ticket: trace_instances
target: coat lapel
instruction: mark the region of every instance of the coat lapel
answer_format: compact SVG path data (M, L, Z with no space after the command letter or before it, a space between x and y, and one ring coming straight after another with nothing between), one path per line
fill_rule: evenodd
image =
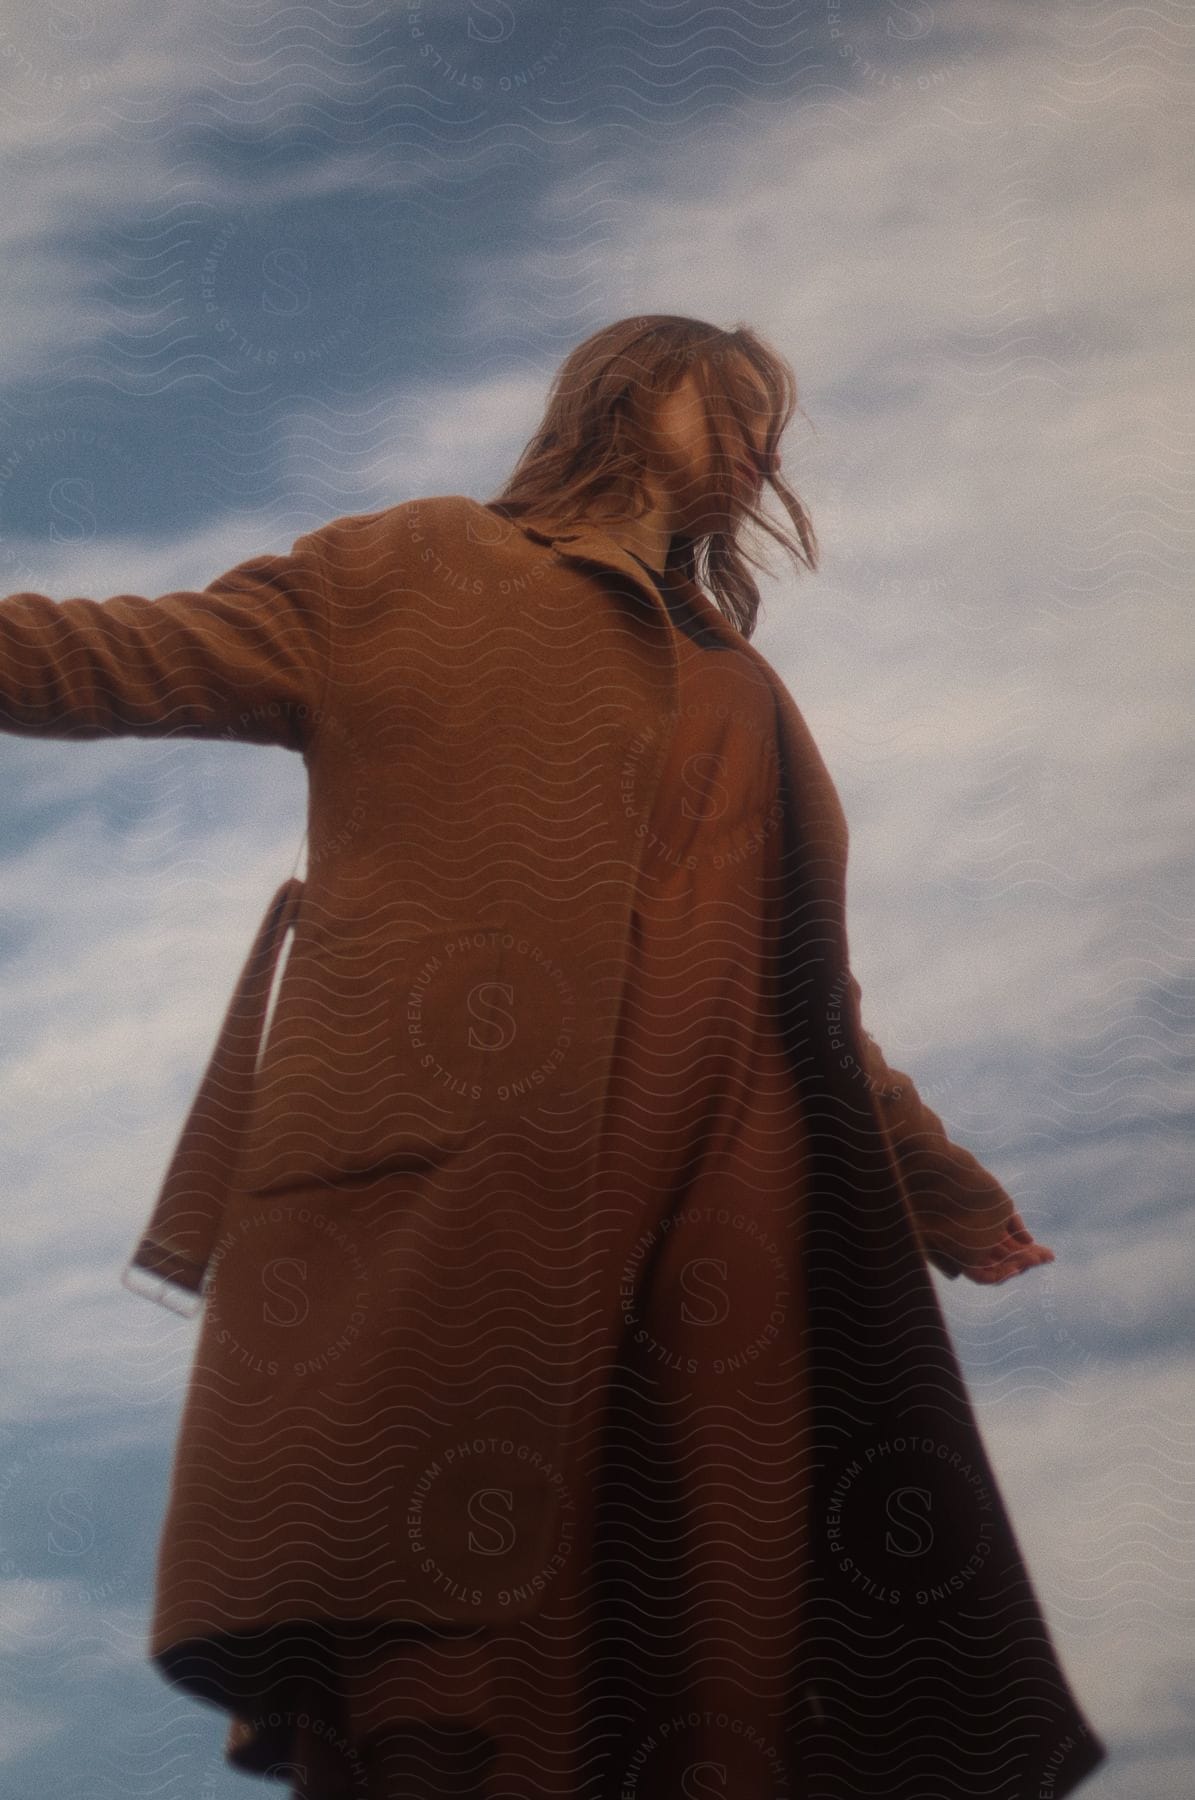
M537 542L550 546L560 556L579 563L595 564L618 573L631 581L663 623L671 625L667 609L653 580L640 563L617 541L593 525L557 524L542 516L531 516L511 521L527 536Z

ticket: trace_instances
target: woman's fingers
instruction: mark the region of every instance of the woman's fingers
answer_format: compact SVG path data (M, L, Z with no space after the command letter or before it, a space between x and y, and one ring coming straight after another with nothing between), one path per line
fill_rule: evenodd
M1050 1247L1036 1242L1020 1214L1014 1211L1008 1215L999 1240L981 1247L968 1240L964 1229L960 1228L953 1241L943 1241L946 1235L935 1233L931 1240L934 1264L951 1279L963 1274L974 1281L989 1285L1002 1282L1030 1268L1055 1260L1055 1253Z
M1019 1241L1021 1232L1011 1232L1001 1243L975 1256L973 1260L961 1259L962 1272L975 1281L987 1284L999 1283L1034 1266L1055 1260L1055 1253L1050 1247L1034 1242L1030 1233L1023 1233L1027 1241Z

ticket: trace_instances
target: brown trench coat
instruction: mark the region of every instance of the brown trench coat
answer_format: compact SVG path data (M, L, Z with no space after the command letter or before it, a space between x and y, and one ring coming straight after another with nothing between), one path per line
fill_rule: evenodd
M297 539L290 554L251 557L197 593L62 602L24 592L0 602L0 729L62 737L209 735L299 750L309 775L308 875L282 884L267 910L125 1282L161 1300L206 1301L159 1549L150 1652L168 1675L181 1648L210 1634L336 1612L359 1575L352 1610L405 1621L475 1625L534 1615L567 1520L570 1429L596 1323L583 1280L602 1214L587 1204L622 989L634 883L678 684L659 594L634 559L600 531L516 521L463 496L441 496L338 519ZM815 1151L802 1270L811 1389L809 1556L804 1573L804 1666L794 1674L794 1727L812 1793L834 1800L870 1767L872 1792L899 1766L911 1792L1061 1797L1106 1756L1067 1686L998 1490L926 1264L962 1222L1004 1218L1012 1202L863 1031L844 925L848 827L831 778L788 689L727 620L719 626L766 671L778 697L786 869L783 1031ZM213 1509L209 1482L244 1396L393 1395L394 1366L411 1373L411 1456L394 1475L392 1528L381 1559L339 1565L339 1598L324 1570L275 1559L269 1584L249 1578L264 1549L313 1521L285 1460L234 1485L236 1507ZM452 1290L467 1251L473 1341L479 1293L507 1297L500 1350L483 1387L457 1356L463 1338L389 1344L370 1323L419 1316ZM376 1192L411 1232L407 1295L379 1287L369 1245L337 1229L337 1197ZM454 1228L463 1171L482 1169L493 1201L483 1248ZM270 1360L262 1319L290 1327L287 1361ZM266 1007L286 933L293 935L263 1046ZM345 1544L352 1516L328 1520L325 1491L320 1522Z

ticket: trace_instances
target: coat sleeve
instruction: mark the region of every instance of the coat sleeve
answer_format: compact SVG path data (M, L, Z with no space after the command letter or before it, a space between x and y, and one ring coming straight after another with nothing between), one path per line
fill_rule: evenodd
M305 749L323 695L330 659L330 618L324 561L317 533L298 537L289 554L259 554L241 562L198 592L176 591L155 599L124 593L105 600L74 598L58 601L38 592L18 592L0 601L0 731L85 740L109 735L219 737Z
M951 1140L941 1118L922 1100L909 1074L889 1066L878 1043L865 1029L858 1011L862 991L852 975L850 986L867 1064L866 1070L901 1169L917 1232L927 1259L952 1279L961 1271L950 1250L966 1244L985 1245L998 1237L1015 1209L1015 1202L1000 1182L967 1149Z

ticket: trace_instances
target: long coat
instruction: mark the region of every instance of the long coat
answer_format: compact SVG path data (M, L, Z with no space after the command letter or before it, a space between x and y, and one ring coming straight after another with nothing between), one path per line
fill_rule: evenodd
M281 884L263 919L125 1282L157 1299L204 1308L159 1549L150 1653L168 1674L187 1643L292 1618L352 1613L449 1626L535 1616L568 1525L575 1422L596 1339L611 1329L585 1276L603 1257L596 1157L628 958L635 881L679 682L661 597L636 561L600 530L511 518L464 496L442 496L334 520L281 554L252 557L198 592L61 601L25 592L0 602L0 728L59 737L197 736L282 745L303 754L309 778L308 874ZM791 1068L814 1148L801 1269L810 1378L808 1552L792 1725L811 1796L896 1790L947 1795L1063 1796L1106 1756L1067 1686L999 1492L928 1270L956 1232L1005 1218L1012 1202L863 1030L844 923L848 828L834 785L793 698L763 657L724 619L718 628L765 672L777 695L786 883L779 999ZM334 1433L349 1396L359 1423L394 1406L396 1372L409 1402L380 1512L336 1499ZM228 1454L259 1400L298 1425L273 1461ZM402 1274L381 1276L369 1220L403 1235ZM442 1305L443 1330L402 1335L404 1317L425 1321Z

